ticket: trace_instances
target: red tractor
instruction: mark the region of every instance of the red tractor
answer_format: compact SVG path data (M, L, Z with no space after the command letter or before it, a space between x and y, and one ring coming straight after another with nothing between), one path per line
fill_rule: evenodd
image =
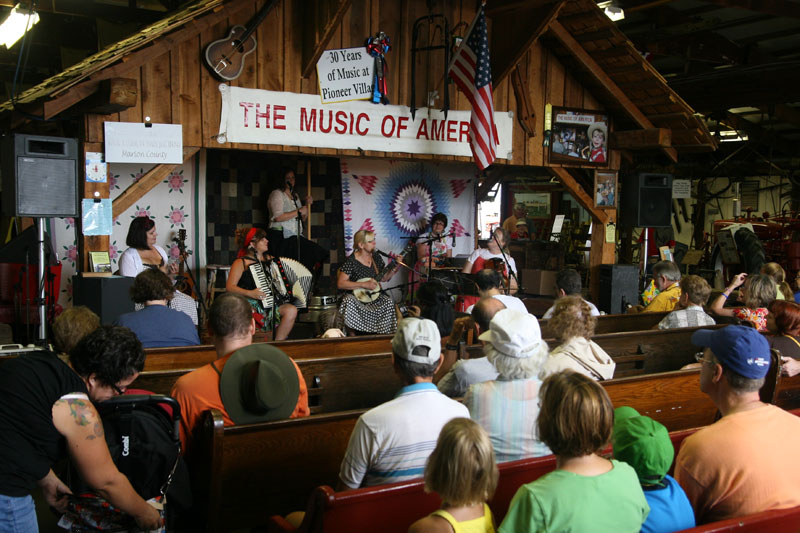
M763 213L761 217L752 217L748 212L748 216L731 220L718 220L714 222L712 231L713 245L711 253L711 267L719 273L715 278L715 285L720 288L730 282L733 276L740 272L757 273L765 262L775 262L781 265L786 272L787 280L792 280L800 268L800 219L793 212L791 216L778 216L770 217L768 213Z

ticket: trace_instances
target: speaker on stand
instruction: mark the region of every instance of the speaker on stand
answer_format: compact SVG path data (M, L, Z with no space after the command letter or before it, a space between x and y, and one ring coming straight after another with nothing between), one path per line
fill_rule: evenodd
M666 227L671 227L672 209L672 184L673 176L668 174L641 173L623 178L622 197L620 212L621 223L626 226L647 228Z
M57 217L78 216L78 139L20 134L12 134L4 138L1 149L2 154L0 168L2 175L2 212L8 216L23 216L36 218L37 231L39 292L38 297L39 319L39 339L43 345L47 344L45 281L45 262L44 217Z

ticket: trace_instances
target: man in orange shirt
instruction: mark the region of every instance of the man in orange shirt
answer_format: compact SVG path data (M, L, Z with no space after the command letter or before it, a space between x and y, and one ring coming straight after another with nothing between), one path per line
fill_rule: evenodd
M194 429L204 411L214 408L222 412L225 426L286 418L295 418L309 415L307 386L299 368L284 352L268 344L251 344L255 326L250 305L246 298L233 292L216 297L209 313L208 323L218 357L215 361L183 376L176 383L170 394L179 402L181 410L180 432L184 453L190 448ZM274 390L281 390L283 394L275 395ZM246 388L243 395L240 387Z
M692 344L705 348L701 361L700 387L713 401L723 416L719 421L698 431L684 441L677 457L674 476L686 493L693 507L699 524L752 514L767 510L790 508L800 505L800 456L793 445L800 442L800 418L777 407L760 401L759 392L770 365L770 350L767 340L754 328L743 326L728 326L718 330L699 330L692 335Z

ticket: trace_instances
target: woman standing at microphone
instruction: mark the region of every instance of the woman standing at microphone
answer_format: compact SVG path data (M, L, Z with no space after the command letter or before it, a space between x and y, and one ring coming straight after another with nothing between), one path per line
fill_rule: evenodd
M353 243L354 251L341 266L337 275L337 289L350 292L343 297L339 310L349 331L377 334L390 334L395 332L399 313L390 297L384 293L369 293L380 289L379 281L385 281L392 277L397 267L385 271L384 263L376 249L374 231L360 230L355 233Z
M295 171L289 168L285 168L284 173L283 187L272 191L268 199L268 206L270 214L270 229L282 231L284 239L302 234L302 221L308 220L309 206L314 202L309 194L305 199L305 205L300 205L299 198L294 194L295 180Z

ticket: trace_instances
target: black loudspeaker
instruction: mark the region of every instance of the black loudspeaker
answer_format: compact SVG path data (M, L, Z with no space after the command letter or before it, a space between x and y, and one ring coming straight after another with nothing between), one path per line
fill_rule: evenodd
M8 135L2 142L2 211L6 216L52 217L78 216L78 149L77 140L72 138L50 137L21 134Z
M628 305L637 305L639 297L638 282L639 278L638 267L633 265L616 264L618 265L600 265L600 289L598 307L607 313L612 314L625 313Z
M86 277L76 274L73 278L73 295L74 305L84 305L97 314L104 325L111 325L122 314L134 311L134 304L130 297L130 290L135 278L122 276Z
M663 227L671 227L672 203L672 184L673 176L668 174L657 174L644 173L623 178L622 201L620 212L620 217L623 225L630 227L644 227L648 228Z

